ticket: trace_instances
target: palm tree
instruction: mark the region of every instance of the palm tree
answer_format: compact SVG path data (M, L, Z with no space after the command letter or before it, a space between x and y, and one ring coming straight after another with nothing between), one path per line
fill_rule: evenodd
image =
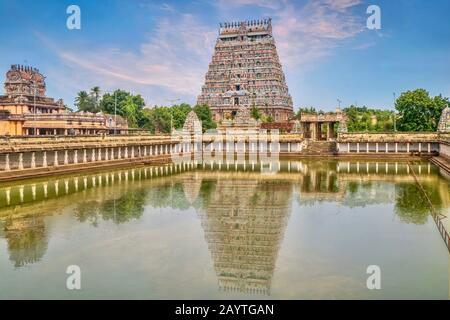
M100 87L96 86L91 89L91 96L93 97L95 106L95 111L97 112L99 111L99 107L100 91L101 93Z
M89 102L90 98L86 91L79 91L75 100L75 105L78 109L80 111L89 111L86 109L89 109Z

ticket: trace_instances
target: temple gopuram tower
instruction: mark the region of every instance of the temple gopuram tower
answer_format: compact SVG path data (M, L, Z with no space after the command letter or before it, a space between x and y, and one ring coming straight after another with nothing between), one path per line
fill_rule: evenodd
M259 108L261 112L267 116L271 116L275 122L285 122L293 113L293 106L277 51L272 32L271 18L265 20L237 22L220 24L219 35L215 46L215 50L205 78L205 83L197 100L197 104L206 104L211 108L216 121L233 118L240 106L251 108L255 106Z

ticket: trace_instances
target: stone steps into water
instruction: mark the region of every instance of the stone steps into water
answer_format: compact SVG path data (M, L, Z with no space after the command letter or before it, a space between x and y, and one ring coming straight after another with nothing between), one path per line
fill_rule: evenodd
M307 155L333 155L337 152L336 143L337 142L331 141L308 141L307 146L302 150L302 154Z

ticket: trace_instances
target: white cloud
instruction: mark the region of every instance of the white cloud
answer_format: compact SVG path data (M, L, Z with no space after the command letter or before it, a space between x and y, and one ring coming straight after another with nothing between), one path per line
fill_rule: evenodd
M140 45L138 52L125 51L115 48L96 48L89 50L80 47L74 48L58 47L52 42L51 46L62 60L77 73L80 68L92 74L90 78L95 77L100 84L106 83L115 84L120 87L130 87L129 84L133 84L138 87L147 86L161 87L165 90L171 92L175 95L190 95L199 93L213 48L217 31L201 24L191 14L181 14L174 17L161 19L156 28L146 42ZM149 100L159 104L167 103L166 99L158 99L158 97L145 97Z
M50 46L72 72L79 75L72 81L78 81L80 74L90 79L94 79L98 85L134 89L133 91L142 93L148 103L165 104L168 98L187 98L192 103L200 92L212 53L217 34L217 25L206 25L195 15L178 12L172 5L162 4L159 10L167 12L165 16L159 20L155 28L149 32L146 40L134 52L112 47L75 47L65 44L57 45L53 42ZM292 4L286 0L220 0L217 6L225 6L237 14L245 6L256 6L265 11L265 16L273 17L274 33L282 64L289 68L312 62L322 57L330 55L340 42L352 38L363 30L363 23L352 12L352 8L360 4L360 0L309 0L302 6ZM366 10L362 10L362 19Z
M349 9L361 2L357 0L344 0L336 1L326 0L322 1L318 0L309 2L301 8L296 8L289 4L281 10L274 12L274 34L279 51L280 56L284 64L290 67L311 62L319 58L330 55L340 42L352 38L364 30L364 26L360 18L352 14Z

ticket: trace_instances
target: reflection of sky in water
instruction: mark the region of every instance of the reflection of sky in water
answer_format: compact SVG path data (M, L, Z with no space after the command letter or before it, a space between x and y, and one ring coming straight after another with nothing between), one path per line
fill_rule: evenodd
M0 185L0 298L245 298L444 298L448 298L449 256L421 193L404 163L352 163L329 161L281 162L281 171L275 175L261 174L250 166L217 170L187 168L183 170L173 168L142 168L78 176L71 176ZM448 214L450 205L449 182L441 177L434 166L422 163L412 166L439 213ZM78 264L82 270L82 291L65 290L66 266ZM382 271L382 291L366 290L366 266L378 264Z

